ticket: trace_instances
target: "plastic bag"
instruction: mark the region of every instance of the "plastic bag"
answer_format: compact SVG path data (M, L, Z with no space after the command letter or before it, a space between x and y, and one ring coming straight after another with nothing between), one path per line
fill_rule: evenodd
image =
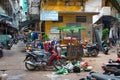
M76 66L80 68L80 61L76 61L78 62L73 66Z
M86 67L88 68L84 68L84 71L89 72L94 68L91 66Z
M81 69L80 71L80 67L76 66L73 67L73 72L76 73L80 73Z
M70 62L64 67L70 70L73 70L73 66L74 67L72 63L73 62Z
M68 72L69 71L65 68L63 68L61 69L56 71L55 74L67 74Z
M80 66L83 68L87 68L89 66L88 62L84 61L80 63Z

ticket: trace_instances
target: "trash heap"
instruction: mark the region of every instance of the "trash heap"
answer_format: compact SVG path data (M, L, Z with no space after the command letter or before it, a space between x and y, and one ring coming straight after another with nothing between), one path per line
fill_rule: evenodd
M88 62L84 61L78 61L75 63L70 62L72 61L68 61L66 65L65 64L64 68L61 69L56 71L55 74L62 74L75 73L80 73L81 71L90 72L91 71L93 67L88 64Z

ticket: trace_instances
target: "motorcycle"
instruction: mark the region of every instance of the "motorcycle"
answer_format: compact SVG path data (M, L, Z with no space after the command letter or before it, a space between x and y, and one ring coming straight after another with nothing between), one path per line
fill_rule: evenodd
M18 43L18 39L16 37L14 40L13 38L13 43L16 44Z
M99 53L100 49L100 47L97 43L93 43L95 44L86 45L86 47L83 47L83 51L85 55L90 56L97 57ZM104 41L103 40L102 45L103 51L102 49L103 53L107 55L110 49L110 48L106 42Z
M27 52L33 49L33 46L31 42L27 42L25 46L25 52Z
M6 49L11 50L11 49L13 45L13 39L9 39L11 40L8 40L6 45Z
M120 61L116 60L113 60L111 58L107 64L103 64L102 67L102 68L104 72L104 74L109 74L107 75L114 74L116 76L120 76Z
M93 56L94 57L98 56L99 52L99 48L98 44L92 44L90 45L86 45L86 47L83 47L83 51L85 55L89 56Z
M24 63L25 61L25 67L28 68L26 69L30 71L37 70L35 69L43 66L54 66L55 69L58 70L63 68L64 66L63 65L65 64L63 64L61 56L56 52L55 51L53 47L49 47L48 52L42 51L31 51L27 52L26 59L25 57Z
M82 78L78 80L120 80L120 77L118 76L111 75L107 75L100 73L94 72L90 72L88 76L86 78Z
M107 55L110 49L109 45L107 44L110 44L104 41L102 41L103 53Z

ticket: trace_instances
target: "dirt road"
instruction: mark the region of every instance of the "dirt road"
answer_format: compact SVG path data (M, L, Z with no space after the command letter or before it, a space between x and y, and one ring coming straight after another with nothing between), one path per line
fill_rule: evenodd
M56 75L52 74L56 71L51 70L47 71L27 71L25 67L24 68L24 63L23 61L25 57L25 53L21 52L22 49L23 51L24 45L21 41L20 43L17 43L19 44L13 46L12 49L13 50L5 50L4 53L4 57L0 59L0 70L4 69L8 71L4 72L8 74L8 80L78 80L82 77L84 77L90 73L88 72L75 73L71 73L64 75ZM82 59L85 60L92 66L93 66L93 71L99 72L103 72L101 68L101 66L103 63L107 63L109 59L116 59L117 55L116 57L116 50L115 48L109 51L109 55L105 55L101 53L100 53L98 57L94 58L88 57ZM0 71L0 75L2 72L3 71Z

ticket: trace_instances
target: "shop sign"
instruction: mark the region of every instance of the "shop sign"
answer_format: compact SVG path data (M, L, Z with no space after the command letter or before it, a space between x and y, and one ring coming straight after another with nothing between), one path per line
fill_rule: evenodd
M40 20L45 21L58 21L58 12L56 11L41 11L40 14Z
M58 27L51 27L50 32L51 33L59 33Z
M28 0L29 8L29 14L39 14L39 7L40 1L38 0Z

